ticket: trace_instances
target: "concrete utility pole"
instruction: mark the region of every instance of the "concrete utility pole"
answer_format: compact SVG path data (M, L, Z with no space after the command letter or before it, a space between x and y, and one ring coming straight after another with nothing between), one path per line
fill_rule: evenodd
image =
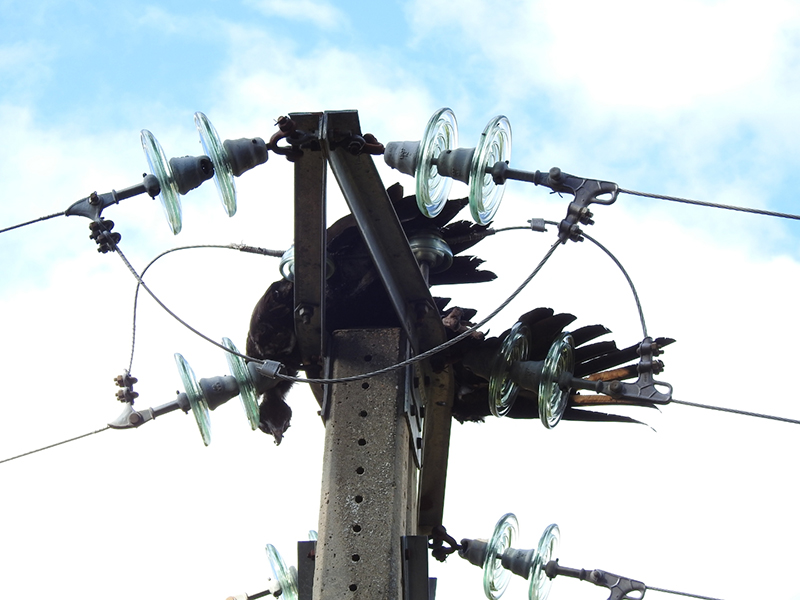
M416 534L417 509L416 486L417 475L411 451L409 429L404 417L405 393L404 371L400 370L367 379L333 386L326 425L319 530L314 586L315 598L383 598L395 600L402 599L401 536ZM334 332L331 350L335 358L331 375L335 378L355 375L395 364L404 359L402 334L398 329L352 330Z
M295 149L295 326L306 372L312 377L338 378L365 373L389 366L443 343L447 338L435 304L370 154L366 153L356 111L336 112L291 114L284 139ZM326 427L319 532L313 563L308 559L309 543L299 545L299 600L386 599L428 600L431 596L427 573L427 535L433 526L441 524L450 430L453 377L449 368L424 361L418 365L353 382L339 383L314 391L322 400ZM331 168L353 214L400 322L400 329L335 331L329 341L325 327L325 287L326 253L325 192L327 164ZM313 564L313 593L310 583Z

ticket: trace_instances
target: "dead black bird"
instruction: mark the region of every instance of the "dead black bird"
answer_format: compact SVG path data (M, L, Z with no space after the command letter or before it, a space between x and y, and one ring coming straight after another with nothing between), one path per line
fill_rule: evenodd
M329 330L363 328L398 327L399 322L353 216L349 215L332 224L327 233L327 252L336 267L326 286L326 320ZM437 231L449 245L454 255L453 263L447 271L430 274L430 285L492 281L496 274L481 269L482 260L461 254L489 233L488 227L465 221L450 222L468 203L467 199L449 200L439 215L431 220L419 212L414 196L403 197L402 187L397 184L386 190L408 238L418 231ZM263 360L268 359L283 362L286 374L295 376L302 367L294 326L293 305L294 284L284 279L271 284L253 309L246 349L248 355ZM261 430L274 436L277 445L281 442L283 434L289 426L292 412L284 400L292 384L283 380L263 395L259 408Z
M347 215L328 228L328 256L334 261L335 271L326 284L326 322L330 331L341 329L399 327L398 319L352 215ZM496 278L495 274L481 269L482 259L461 254L491 232L486 226L464 221L449 222L469 203L466 199L449 200L440 214L432 219L420 215L414 196L402 197L402 187L395 185L387 190L398 218L409 238L416 232L436 230L450 246L454 256L452 267L442 273L430 273L430 285L486 282ZM294 326L292 281L282 280L272 284L255 306L251 319L247 342L247 354L256 358L282 362L288 375L296 375L302 367ZM453 405L453 417L460 421L483 421L490 413L488 401L488 371L508 331L496 337L486 338L477 331L448 350L447 360L453 367L456 384L456 394ZM620 350L613 341L594 341L610 331L601 325L578 328L572 332L575 343L575 377L604 377L600 373L636 360L636 346ZM576 320L572 314L558 314L548 308L538 308L519 317L530 331L530 360L543 360L557 335ZM292 384L283 380L263 395L260 406L260 429L274 436L277 445L289 426L292 412L284 400ZM476 310L458 307L447 308L448 299L434 298L449 336L454 337L468 328ZM562 418L568 420L636 422L628 417L578 409L573 397ZM535 392L522 390L507 416L514 418L538 418L538 399ZM625 403L604 396L583 404L589 405ZM620 380L637 376L635 365L614 377ZM673 341L666 337L657 340L662 347Z

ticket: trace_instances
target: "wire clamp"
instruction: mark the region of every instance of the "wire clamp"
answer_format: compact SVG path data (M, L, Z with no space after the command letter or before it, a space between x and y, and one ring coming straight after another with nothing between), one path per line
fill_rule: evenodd
M547 187L557 193L567 193L573 195L575 199L570 203L566 217L559 225L559 239L563 245L567 240L578 241L584 241L580 225L591 225L595 222L592 219L593 215L588 207L591 203L609 205L615 202L619 193L619 188L616 183L579 177L563 172L557 167L553 167L546 173L536 171L532 178L534 184Z
M89 237L98 244L98 252L103 253L107 253L116 249L117 245L121 239L121 234L115 232L111 232L114 226L114 222L100 217L98 219L91 222L89 226L91 232Z
M282 373L284 366L283 364L277 361L269 360L265 360L261 363L256 363L255 369L259 375L261 375L269 379L276 379L278 375Z
M125 370L123 374L115 377L114 381L119 388L122 388L116 392L116 396L119 401L131 404L134 404L134 399L139 396L138 392L133 391L134 384L138 382L138 379L130 375L129 371Z
M144 174L142 183L118 191L113 189L107 193L99 194L95 191L88 196L72 204L65 212L65 216L83 216L95 221L99 219L102 212L107 207L118 203L122 200L146 193L153 199L160 194L160 184L157 178L151 174Z
M637 351L640 357L638 367L639 377L635 382L629 383L616 380L601 383L599 392L613 397L631 400L643 400L659 404L668 404L672 399L673 388L670 383L656 381L652 375L661 373L664 367L663 362L654 358L662 353L658 344L651 337L645 337ZM659 391L658 386L665 388L665 392Z
M576 578L583 581L589 581L595 585L609 589L610 593L608 600L639 600L644 597L647 587L643 582L620 576L597 569L590 571L583 569L573 569L565 567L560 567L557 559L549 561L544 569L547 576L552 579L559 575Z

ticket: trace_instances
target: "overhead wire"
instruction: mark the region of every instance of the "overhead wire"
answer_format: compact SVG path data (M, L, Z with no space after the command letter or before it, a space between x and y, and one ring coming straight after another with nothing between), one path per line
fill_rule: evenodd
M581 235L590 241L607 254L618 267L626 279L632 292L638 313L644 338L648 337L646 324L640 299L634 284L626 270L616 256L602 244L594 238L583 232Z
M181 250L207 248L230 249L278 257L283 255L283 251L266 249L241 244L216 245L212 244L201 244L171 248L152 258L139 275L116 244L115 250L138 282L134 298L131 352L128 373L132 367L135 347L136 323L139 290L142 286L166 312L185 327L203 339L223 350L250 361L263 362L247 355L235 352L207 336L187 323L165 305L144 282L142 278L148 269L163 256ZM438 346L406 360L375 371L343 378L310 378L294 377L280 373L275 374L278 378L295 382L327 384L356 381L396 370L425 359L454 345L482 327L503 310L530 282L549 259L560 244L557 240L533 271L514 292L489 315L454 338ZM730 210L800 220L800 216L785 213L699 201L665 195L634 191L620 188L621 193ZM688 406L795 424L800 424L800 420L673 399L670 402ZM583 232L582 234L610 257L622 272L628 283L634 297L644 336L647 337L646 325L640 300L632 280L622 264L607 248L594 238ZM107 427L0 461L0 464L95 434L110 428ZM1 233L60 216L65 215L65 211L45 216L0 230ZM523 225L494 229L494 233L512 230L531 229ZM557 226L557 221L543 221L547 224ZM673 592L649 588L658 591Z
M694 407L723 412L727 412L746 416L795 424L800 424L800 420L754 412L728 408L679 400L671 398L670 403L679 404ZM647 331L641 303L634 284L631 278L624 267L614 254L598 241L584 232L580 234L593 243L610 257L622 272L628 283L634 297L642 327L644 337L647 337ZM495 232L514 230L526 230L531 231L531 227L519 226L494 229ZM547 225L558 226L558 223L553 221L543 221Z
M19 228L47 220L57 217L66 215L66 211L60 211L62 212L55 213L48 215L29 221L1 229L0 230L0 234Z
M555 242L535 269L515 291L494 311L480 322L453 339L408 360L389 367L358 376L334 379L313 379L294 377L278 374L280 378L292 381L314 383L333 383L357 380L395 370L424 359L457 343L490 321L522 291L538 273L560 244ZM142 278L150 267L163 256L181 250L205 248L233 249L250 252L262 250L254 247L230 245L193 245L173 248L161 253L151 260L139 275L119 248L115 248L120 257L137 280L134 301L131 352L129 366L129 372L133 363L136 332L136 316L140 286L144 288L167 313L195 334L227 352L231 351L192 327L173 312L147 287ZM781 218L800 220L800 215L700 201L685 198L642 192L620 188L620 193L675 202ZM714 406L672 399L672 403L759 418L799 424L799 420L753 412ZM583 232L583 236L604 251L618 266L628 282L634 296L644 336L648 336L641 304L633 282L622 265L608 249L595 239ZM106 426L96 430L5 459L0 460L0 464L94 435L110 428ZM66 215L63 211L1 229L0 234L50 219ZM680 592L647 585L647 590L707 600L718 600L712 597ZM280 256L283 252L273 251L277 253L259 252L272 256ZM524 227L496 229L497 232L512 229L529 229ZM244 359L255 360L245 355L238 355ZM554 221L548 224L557 225Z
M138 282L150 295L158 305L177 321L196 335L223 350L246 360L260 362L264 362L247 355L231 351L222 344L204 334L186 322L164 304L144 282L138 273L128 260L117 244L114 249L123 262Z
M557 239L529 276L512 292L510 296L485 318L450 340L408 359L375 371L363 374L340 378L324 379L318 379L294 377L279 373L277 377L288 381L320 384L339 383L356 381L394 371L425 359L454 345L470 335L490 321L515 299L540 271L561 243Z
M647 591L653 591L695 598L702 600L722 600L718 598L688 593L665 589L663 588L654 587L647 585Z
M531 273L510 296L485 318L452 339L436 347L405 360L374 371L340 378L306 378L277 373L276 378L299 383L332 384L358 381L397 370L423 360L456 344L485 325L513 301L541 270L560 244L557 239ZM233 245L198 245L173 248L162 253L150 261L141 274L137 273L117 244L116 251L137 280L137 299L139 286L143 287L160 306L171 316L195 334L226 352L236 355L245 360L261 363L265 361L241 353L235 352L204 334L189 324L167 307L143 281L142 277L147 269L159 258L174 251L204 247L238 249L243 248ZM796 424L800 424L800 420L703 404L671 399L670 402L695 407ZM634 296L645 336L647 337L643 311L639 298L632 280L622 264L609 250L595 239L583 233L585 237L594 243L612 259L625 276ZM279 251L270 251L245 245L247 250L278 257ZM517 226L498 229L494 232L523 229L532 230L528 227ZM548 225L557 225L557 222L545 221ZM135 326L135 307L134 309L134 328Z
M140 275L141 278L153 264L161 258L171 253L182 250L206 248L238 250L242 252L258 254L275 257L282 257L285 251L278 250L271 250L243 244L229 244L225 245L213 244L198 244L196 245L191 245L175 247L162 252L155 257L145 266ZM139 292L142 282L138 279L134 295L131 350L129 363L127 371L130 373L132 369L135 348L136 336L137 309L138 305Z
M479 323L471 327L454 338L438 346L402 362L371 372L349 377L330 379L313 379L293 377L279 373L276 377L294 382L321 383L339 383L351 381L356 381L400 369L429 357L457 343L484 325L493 318L515 298L525 288L541 269L560 244L557 240L550 248L544 257L533 271L513 293L496 309ZM229 245L205 245L177 247L164 252L150 261L141 274L136 271L117 244L114 249L137 280L137 294L139 286L143 287L159 305L171 316L195 334L223 350L247 360L257 362L264 362L252 357L232 351L228 348L212 339L190 325L167 307L144 282L142 277L147 269L159 258L174 251L199 247L206 247L240 249ZM86 437L110 428L106 426L105 428L0 461L5 462ZM253 251L253 247L247 246L245 251ZM262 249L256 249L260 254Z
M673 399L669 402L677 404L700 408L736 414L758 418L779 421L794 424L800 424L800 420L754 412L715 406Z
M513 293L496 309L485 318L452 340L409 359L383 369L351 377L331 379L317 379L294 377L278 374L279 378L297 382L318 383L335 383L358 380L398 369L431 356L457 343L487 323L509 304L530 282L540 271L561 243L555 242L533 271ZM177 247L164 251L152 259L139 275L135 270L120 249L116 248L118 254L137 280L134 302L131 352L129 372L133 362L136 331L136 315L140 286L144 288L165 311L195 334L228 352L228 348L206 336L185 322L161 302L147 286L142 279L149 268L158 260L168 254L181 250L205 248L230 249L279 257L284 251L272 251L250 246L230 244L226 245L203 244ZM800 220L800 216L783 213L716 204L654 194L650 194L621 189L620 192L654 198L763 215ZM584 232L583 236L605 252L618 267L626 279L634 297L644 337L648 337L646 325L640 300L633 281L621 263L604 245ZM673 399L671 403L796 424L800 424L800 420ZM97 430L5 459L0 460L1 464L93 435L111 428L107 426ZM712 597L647 586L647 590L706 600L720 600ZM61 212L0 230L1 233L65 214ZM498 232L516 229L530 229L526 227L509 227L494 230ZM255 360L245 355L239 355L244 359ZM557 226L557 222L545 221L549 224Z
M512 301L525 288L541 269L560 244L558 239L550 248L544 257L533 271L513 293L496 309L483 320L452 339L427 351L399 363L375 371L343 378L325 379L316 379L295 377L279 373L275 374L277 378L295 382L314 383L339 383L351 381L357 381L403 368L409 365L423 360L457 343L484 325L493 318ZM260 363L265 361L237 352L233 351L196 329L181 318L164 304L146 284L116 243L115 250L141 287L171 316L177 321L192 332L213 345L227 352L235 355L245 360Z
M403 368L409 365L425 359L454 345L485 325L514 300L541 270L560 244L557 240L530 274L509 297L485 318L452 339L427 351L403 361L375 371L342 378L310 378L294 377L280 373L275 377L293 382L327 384L350 382L372 377ZM232 249L273 256L282 256L282 251L264 249L251 246L231 244L227 245L213 245L208 244L177 247L164 251L151 260L140 274L135 270L117 244L115 250L137 281L134 305L133 329L131 359L128 372L132 366L135 341L136 315L139 288L143 287L166 312L185 327L203 339L223 350L229 352L249 361L264 362L247 355L234 352L191 326L166 306L144 282L142 278L146 271L159 259L168 254L181 250L204 248ZM800 420L679 400L672 398L672 403L695 407L796 424L800 424ZM639 298L632 280L621 263L608 249L595 239L585 234L582 234L606 253L622 271L633 293L645 337L647 337L643 312ZM59 446L107 430L107 427L6 459L0 460L0 464L44 450ZM495 232L531 228L519 226L496 229ZM545 221L549 225L559 225L555 222ZM702 596L692 596L700 598L707 598Z
M643 192L619 188L617 192L627 194L656 199L720 209L743 212L767 216L796 220L800 220L800 215L753 208L722 204L696 200L685 198L653 193Z
M110 425L100 429L53 444L46 446L15 456L1 460L0 459L0 464L7 462L45 450L52 448L74 441L99 433L106 430L110 429Z
M637 309L644 338L648 337L646 324L640 299L635 286L627 271L622 264L613 253L596 239L582 231L581 235L593 243L607 255L615 264L619 269L625 278L631 290ZM526 229L531 230L531 227L511 227L495 230L500 231L514 229ZM558 227L559 223L555 221L543 220L543 223Z

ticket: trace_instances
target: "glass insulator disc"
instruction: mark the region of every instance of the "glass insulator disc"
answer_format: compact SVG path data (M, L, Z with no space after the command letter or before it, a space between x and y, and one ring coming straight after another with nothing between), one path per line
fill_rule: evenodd
M501 417L508 413L513 405L520 387L511 380L510 373L511 364L514 362L527 360L529 344L528 340L529 336L528 329L518 321L512 328L504 341L498 354L495 358L489 380L489 404L490 410L494 416Z
M208 405L193 371L187 362L181 354L177 353L174 355L181 379L190 404L191 409L196 421L204 443L207 447L211 440L209 413Z
M182 229L182 212L179 191L170 164L160 144L150 131L142 129L141 134L142 146L151 172L158 179L160 186L160 192L159 197L166 217L173 234L177 235Z
M553 581L546 574L544 570L546 566L554 557L558 550L560 535L559 527L555 524L551 524L546 528L541 537L537 549L537 553L532 566L529 578L530 582L529 587L529 600L546 600L548 596Z
M275 578L281 589L281 598L288 600L298 600L297 577L296 571L288 567L275 547L267 543L266 548L267 555Z
M425 216L432 218L439 214L444 206L452 185L452 179L439 174L435 161L443 152L454 149L457 145L457 125L454 113L448 108L442 108L433 115L429 121L419 147L419 156L417 162L416 179L416 196L419 209Z
M230 218L236 213L237 207L235 186L231 163L227 152L216 130L204 113L196 111L194 118L204 152L211 160L214 166L214 181L224 208Z
M508 119L504 116L497 116L488 123L475 150L471 167L469 181L470 190L469 197L470 208L473 218L477 223L485 225L492 220L500 204L504 191L504 186L496 184L487 169L491 169L497 162L509 162L511 154L511 128Z
M244 359L236 354L228 352L225 353L231 375L236 379L243 408L253 430L257 429L260 420L257 399L256 387L250 372ZM239 353L233 342L228 338L224 337L221 342L227 349Z
M539 411L540 419L547 429L555 427L561 419L569 398L569 387L563 390L558 382L564 373L572 373L574 369L574 342L569 332L563 332L556 338L551 347L544 362L542 374L539 385Z
M483 572L483 581L484 591L489 600L498 600L505 591L509 583L512 573L502 566L501 558L504 552L512 546L514 540L518 535L519 528L516 516L512 513L507 513L497 523L492 536L487 545L487 553L484 561Z

